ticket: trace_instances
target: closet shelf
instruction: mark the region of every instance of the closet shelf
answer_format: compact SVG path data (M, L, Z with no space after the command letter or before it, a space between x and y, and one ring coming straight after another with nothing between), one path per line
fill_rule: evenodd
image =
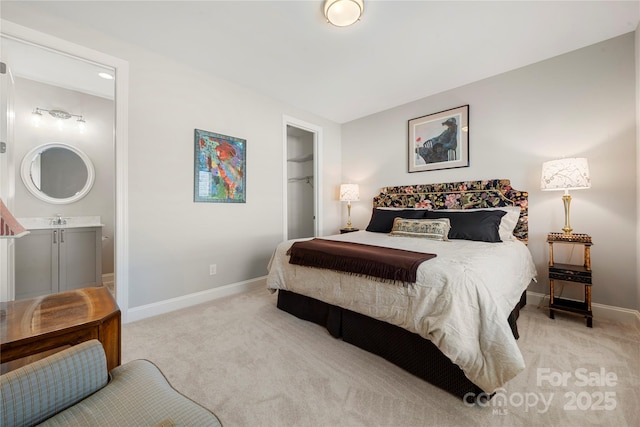
M307 176L301 177L292 177L288 179L289 182L300 181L308 181L311 179L313 179L313 176L311 175Z
M289 162L301 163L311 161L313 160L313 154L312 154L303 155L303 156L287 159L288 163Z

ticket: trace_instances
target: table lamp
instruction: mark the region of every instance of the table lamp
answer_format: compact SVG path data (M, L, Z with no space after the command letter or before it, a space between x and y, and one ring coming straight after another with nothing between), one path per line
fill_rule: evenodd
M582 189L591 188L591 183L587 159L585 158L565 158L563 159L555 160L544 162L542 166L541 186L541 190L545 191L564 190L564 194L562 198L564 206L565 222L563 230L566 235L571 234L572 229L570 225L570 207L571 197L568 190Z
M340 187L340 201L347 201L348 216L348 220L345 229L350 230L354 228L352 225L350 218L351 204L352 201L359 201L359 186L356 184L342 184Z

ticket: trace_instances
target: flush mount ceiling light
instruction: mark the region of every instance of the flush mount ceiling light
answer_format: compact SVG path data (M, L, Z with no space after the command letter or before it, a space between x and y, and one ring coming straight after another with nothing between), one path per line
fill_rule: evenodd
M329 23L339 27L345 27L353 24L359 20L364 10L364 0L325 0L324 9L324 13Z

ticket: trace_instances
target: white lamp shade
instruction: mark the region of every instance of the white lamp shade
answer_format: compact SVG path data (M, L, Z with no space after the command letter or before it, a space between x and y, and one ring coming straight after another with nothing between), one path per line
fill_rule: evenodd
M352 25L360 19L364 9L364 4L363 0L325 0L324 13L328 21L335 26L342 27Z
M356 184L342 184L340 187L340 201L359 201L359 186Z
M563 159L543 162L541 180L541 189L545 191L560 190L570 190L591 188L591 183L587 158L567 158Z
M13 215L8 209L1 198L0 201L0 238L18 238L30 233L17 221L17 219Z

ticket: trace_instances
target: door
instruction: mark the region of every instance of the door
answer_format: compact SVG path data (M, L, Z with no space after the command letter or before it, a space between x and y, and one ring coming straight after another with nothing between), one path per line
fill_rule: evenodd
M60 230L59 251L60 291L64 291L88 287L99 286L101 282L101 228L69 228Z
M58 252L59 230L44 229L42 230L33 230L27 235L15 241L15 276L16 282L21 284L15 288L15 298L19 299L37 297L58 292L59 285Z
M4 52L0 64L0 92L2 96L0 100L0 197L9 209L13 210L13 200L11 191L13 184L13 140L12 136L13 122L13 81L11 72L5 61L5 56ZM13 262L14 252L14 239L0 239L0 301L8 301L14 298L13 286L14 278Z
M33 230L27 235L17 240L15 245L16 261L16 299L31 298L80 288L97 286L101 285L101 227L81 227L79 228L62 228Z

